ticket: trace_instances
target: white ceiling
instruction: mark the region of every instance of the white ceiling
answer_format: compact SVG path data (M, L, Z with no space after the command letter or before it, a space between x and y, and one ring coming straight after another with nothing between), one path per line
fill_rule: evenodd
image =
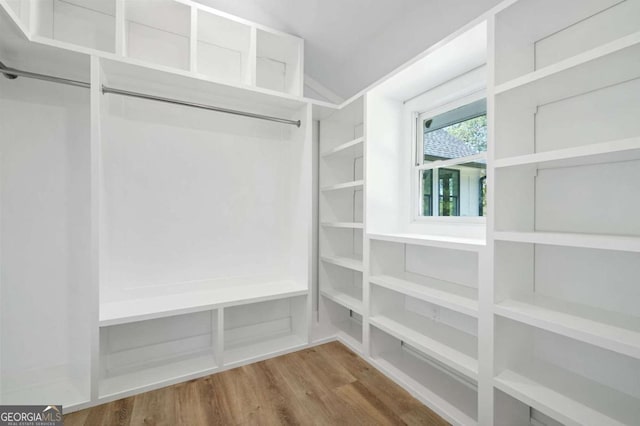
M297 35L305 39L305 73L318 82L344 98L349 97L465 24L499 2L499 0L196 0L202 3L220 10Z

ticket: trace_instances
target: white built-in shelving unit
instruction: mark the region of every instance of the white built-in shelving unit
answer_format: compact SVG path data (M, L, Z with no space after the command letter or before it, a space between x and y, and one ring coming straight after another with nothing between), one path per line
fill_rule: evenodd
M298 98L302 97L304 44L302 39L219 11L190 0L100 0L2 0L4 8L29 38L41 44L69 49L111 58L127 58L134 62L232 86L253 88L266 93L277 93Z
M637 217L640 146L638 121L639 33L640 1L545 1L521 0L504 2L486 15L487 23L475 22L365 91L366 130L364 255L355 257L363 274L363 351L367 359L453 424L519 425L540 424L635 424L638 418L640 339L637 281L640 239ZM489 110L489 215L487 221L411 220L411 115L485 87ZM321 199L358 183L321 167ZM320 150L320 158L359 150L359 139ZM325 263L340 263L339 250L351 251L347 240L323 255ZM320 227L345 226L352 221L333 216ZM350 297L337 303L354 309Z
M640 170L637 115L640 111L640 1L534 1L520 0L496 14L489 27L493 35L493 147L493 215L490 233L493 256L494 348L495 424L523 424L542 415L562 424L635 424L640 416L640 311L632 301L640 296L638 260L640 228L637 218Z
M0 60L8 67L85 82L80 87L21 77L15 80L0 79L3 137L0 149L1 265L0 404L61 403L67 412L242 365L309 346L312 326L312 105L301 97L302 67L302 40L188 1L18 1L0 1ZM162 98L291 120L289 124L101 92L102 86Z
M24 78L0 80L0 112L3 119L0 159L0 404L60 403L70 411L231 368L333 339L343 342L453 425L631 425L640 419L640 223L636 213L640 208L640 0L507 0L344 103L332 105L303 98L303 40L187 0L46 0L0 0L0 60L7 66L91 83L89 89ZM415 113L445 109L461 99L487 98L489 138L487 165L488 216L482 219L415 217ZM300 127L102 93L101 86L300 121ZM314 281L313 192L317 190L317 287ZM313 183L316 158L320 177Z

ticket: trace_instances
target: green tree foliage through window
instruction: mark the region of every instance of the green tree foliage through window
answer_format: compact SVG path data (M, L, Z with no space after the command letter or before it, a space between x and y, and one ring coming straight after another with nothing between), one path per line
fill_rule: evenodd
M457 123L444 128L444 130L451 135L464 142L478 152L485 152L487 149L487 119L486 114L478 117Z

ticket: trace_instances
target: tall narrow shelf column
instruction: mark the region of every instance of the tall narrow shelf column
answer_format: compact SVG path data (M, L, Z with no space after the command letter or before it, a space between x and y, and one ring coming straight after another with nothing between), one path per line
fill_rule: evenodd
M366 309L363 282L366 262L363 250L365 221L363 205L366 184L364 180L366 141L364 134L364 102L361 96L339 110L320 120L320 167L319 172L320 188L319 195L320 249L319 278L321 319L327 319L338 330L338 337L358 352L363 353L363 317Z

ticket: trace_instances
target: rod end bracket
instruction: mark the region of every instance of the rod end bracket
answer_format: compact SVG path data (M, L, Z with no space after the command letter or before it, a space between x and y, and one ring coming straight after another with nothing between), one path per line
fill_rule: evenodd
M12 74L10 72L6 72L11 70L9 69L8 69L0 60L0 73L2 73L4 77L11 80L19 78L18 77L18 75Z

